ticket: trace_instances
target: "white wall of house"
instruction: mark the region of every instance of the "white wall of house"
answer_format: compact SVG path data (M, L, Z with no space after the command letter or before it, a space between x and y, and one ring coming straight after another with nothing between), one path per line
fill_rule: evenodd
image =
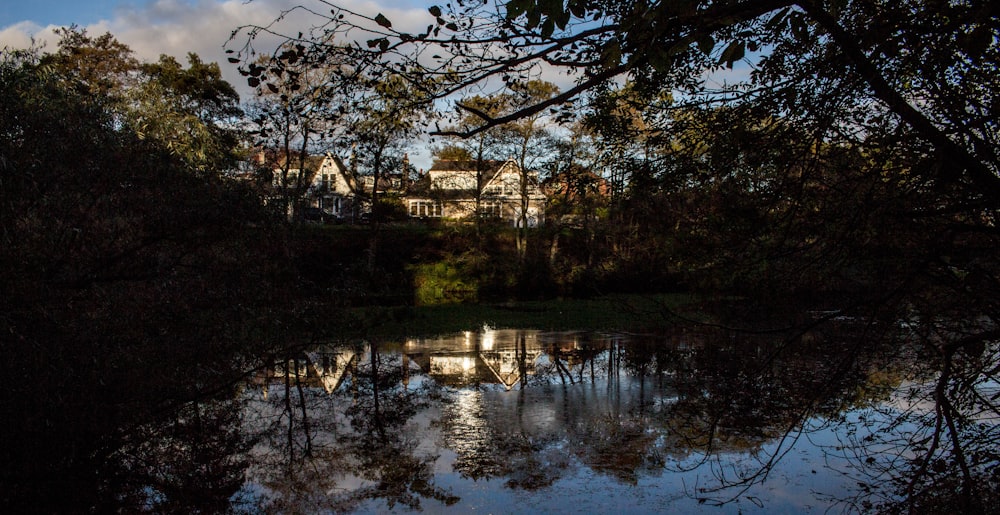
M428 172L431 196L438 195L440 199L411 198L408 203L410 216L419 218L438 217L457 219L469 218L476 213L475 193L480 183L476 170L432 170ZM481 191L479 207L481 213L508 221L513 225L519 224L522 199L520 168L512 161L506 161L489 179ZM528 226L538 226L543 219L546 197L539 187L536 173L529 171L527 222ZM436 202L441 207L433 206Z

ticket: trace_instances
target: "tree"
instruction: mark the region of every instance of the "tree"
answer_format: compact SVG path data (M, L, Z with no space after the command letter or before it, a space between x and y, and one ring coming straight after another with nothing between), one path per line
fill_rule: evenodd
M132 105L129 116L130 122L139 134L163 142L168 150L184 158L193 168L205 172L222 172L232 169L241 156L239 152L241 136L237 122L243 115L236 90L223 79L218 64L203 62L197 54L189 53L187 70L171 56L161 55L159 62L142 64L139 69L144 77L143 84L129 91L128 99Z
M529 228L528 215L531 185L535 181L530 172L537 167L542 156L546 153L541 147L541 143L545 141L545 120L542 113L534 113L500 127L509 154L517 163L520 175L519 180L520 205L517 214L517 248L519 257L523 260L527 249ZM509 103L510 109L516 109L523 105L540 103L557 94L559 90L554 84L538 80L510 84L511 90Z
M348 131L342 119L347 111L345 106L358 87L354 81L334 81L327 79L329 75L337 76L349 67L341 62L330 62L320 66L313 66L298 60L301 46L289 44L280 47L274 55L261 55L242 72L256 90L257 96L248 108L252 117L252 134L255 139L254 144L260 151L258 158L258 176L262 181L270 183L271 200L293 221L301 220L296 208L309 187L311 174L317 171L308 169L315 163L308 157L324 149L346 147L342 140Z
M233 414L223 406L233 393L231 388L268 344L264 342L280 291L268 287L276 258L249 233L251 224L266 233L269 225L257 198L237 184L201 170L154 138L142 137L123 116L122 102L129 90L100 89L97 95L75 77L100 75L50 64L59 57L32 50L0 52L0 290L1 350L6 357L0 371L10 383L0 407L0 416L19 422L2 426L0 436L12 443L0 451L5 467L0 477L4 507L14 511L113 511L135 501L124 509L147 509L151 485L136 486L133 479L148 472L138 462L151 450L135 441L177 423L176 450L205 444L199 423L189 421L187 407L209 419ZM185 457L153 454L164 467L195 473L197 458L184 464ZM227 500L240 465L234 461L226 484L202 486ZM240 445L219 441L218 465Z
M580 120L566 127L567 133L561 137L553 136L553 140L548 146L553 150L544 166L548 170L546 179L549 198L546 208L546 225L552 227L553 238L550 248L550 264L554 265L558 253L560 235L564 228L580 228L584 234L586 254L584 260L586 273L591 273L597 253L596 242L597 225L600 218L605 217L612 192L608 181L598 173L604 140Z
M56 31L61 37L56 52L40 56L42 66L49 67L74 89L89 95L113 113L117 122L127 125L140 136L162 143L170 152L180 156L201 172L221 173L234 167L238 158L239 138L236 121L241 115L238 95L233 87L222 79L218 64L204 62L194 53L189 53L187 70L172 57L163 55L157 63L141 63L134 57L131 49L108 33L95 38L88 35L85 30L70 27Z
M575 87L500 117L484 116L482 129L515 120L561 104L616 77L628 75L644 89L679 89L723 100L741 90L709 91L704 72L754 57L759 67L749 84L754 92L805 90L790 79L802 77L820 61L833 64L817 77L821 91L832 92L839 86L851 84L860 95L854 105L877 103L961 165L963 175L985 191L995 191L998 184L988 144L988 120L983 120L990 77L982 73L995 59L996 45L992 38L998 22L997 10L987 2L969 2L958 5L836 2L777 0L750 0L737 3L695 0L657 4L623 1L599 4L578 0L558 4L521 0L501 3L429 8L435 22L424 33L412 34L396 31L386 16L366 17L339 10L321 18L329 34L353 28L371 36L367 51L358 52L359 66L381 67L391 60L393 68L412 70L412 76L439 78L436 96L444 97L492 76L512 85L543 64L581 75ZM307 54L329 55L329 39L311 40ZM430 51L436 55L432 64L419 60ZM910 101L924 99L922 111ZM935 41L935 45L917 45L915 41Z
M419 123L427 113L429 105L420 102L421 93L397 75L391 75L383 79L370 79L365 82L366 87L352 103L349 133L361 156L360 162L364 165L364 172L372 178L371 190L364 192L370 198L372 227L370 236L369 255L369 272L374 273L378 236L383 214L383 202L380 196L380 188L384 187L390 169L387 165L392 161L392 157L405 153L405 148L418 131Z
M73 90L91 95L94 100L99 99L112 105L124 103L123 93L134 83L136 72L140 64L129 47L118 41L109 33L94 38L87 35L86 30L73 26L57 29L56 34L60 36L57 52L40 56L42 66L51 66Z

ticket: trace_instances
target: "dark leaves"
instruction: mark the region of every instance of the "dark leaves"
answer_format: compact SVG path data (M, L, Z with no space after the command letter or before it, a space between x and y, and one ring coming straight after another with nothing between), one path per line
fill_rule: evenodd
M715 45L715 41L713 37L709 34L705 34L698 39L697 43L700 50L707 56L711 55Z
M742 59L745 54L746 46L743 41L733 41L725 49L719 59L719 64L724 64L729 68L733 68L733 63Z

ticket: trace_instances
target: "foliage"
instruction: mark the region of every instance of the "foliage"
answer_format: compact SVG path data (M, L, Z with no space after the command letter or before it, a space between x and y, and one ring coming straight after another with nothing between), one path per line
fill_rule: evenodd
M996 466L995 452L968 453L979 444L960 423L979 409L997 415L996 400L973 406L958 401L965 396L991 398L983 383L995 373L994 361L959 367L959 355L995 345L1000 314L1000 264L988 250L997 246L996 214L1000 204L1000 164L997 109L1000 7L984 0L961 2L686 0L672 2L512 0L431 7L427 31L402 33L383 15L370 19L335 9L321 22L329 34L351 30L371 36L368 48L356 53L360 68L408 70L411 77L434 78L437 99L497 81L513 90L553 68L576 76L574 86L498 116L480 115L481 125L456 133L467 137L565 105L585 93L593 93L592 128L609 127L611 149L636 148L615 145L615 134L640 134L642 146L621 167L622 200L612 212L605 266L620 269L646 263L639 278L655 267L706 289L751 293L764 301L788 295L858 313L887 324L915 321L915 334L942 381L934 415L923 422L934 445L916 450L921 457L904 495L908 510L943 505L931 485L932 463L955 464L954 506L970 512L989 509L981 500L993 494L981 471ZM747 77L717 88L714 76L749 62ZM324 56L327 40L313 39L305 53ZM629 78L627 89L608 86L616 78Z
M203 171L221 172L233 168L237 162L238 134L233 128L235 121L242 113L238 106L239 98L234 88L222 79L218 64L204 62L194 53L188 54L188 65L186 69L172 57L163 55L157 63L141 63L133 57L131 48L119 42L109 33L96 37L88 36L85 30L71 27L57 31L61 38L56 52L40 55L40 64L65 81L66 86L82 94L81 101L98 102L114 116L116 122L124 123L140 138L153 140L193 168Z
M2 502L11 511L111 511L131 502L136 511L148 500L127 475L140 470L128 461L150 450L134 440L136 433L174 424L178 446L201 446L209 453L202 427L187 418L194 409L208 426L231 415L224 407L190 405L200 400L210 403L231 393L231 385L256 363L254 353L284 339L273 322L280 291L267 287L277 275L272 247L248 244L270 230L257 198L153 138L138 135L120 101L132 92L120 83L107 83L80 62L67 68L51 63L73 54L65 44L56 55L27 51L5 52L0 57L0 273L0 346L7 357L0 371L9 382L0 409L5 420L1 437L14 444L3 447ZM178 454L159 456L166 468L177 466L176 475L187 476L203 465L187 459L177 446ZM230 483L204 487L228 499ZM110 37L97 42L127 54ZM114 65L102 57L91 64ZM160 477L168 491L171 477Z
M463 261L447 258L437 263L418 265L413 268L414 280L414 302L416 306L447 304L466 302L473 302L477 301L478 285L476 279L462 273Z

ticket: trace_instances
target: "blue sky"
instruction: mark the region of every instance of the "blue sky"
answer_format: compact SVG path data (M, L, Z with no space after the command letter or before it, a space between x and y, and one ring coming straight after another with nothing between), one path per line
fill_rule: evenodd
M188 52L197 53L203 60L220 63L225 79L237 86L245 98L249 93L245 80L227 60L224 50L231 33L243 25L268 25L285 10L297 5L309 5L319 12L328 12L329 7L316 0L0 0L0 48L27 48L33 40L43 43L46 51L55 47L58 39L53 33L54 29L75 24L94 36L109 33L130 47L141 61L156 61L161 54L170 55L185 63ZM335 3L372 16L382 11L392 19L425 23L430 19L425 7L440 0L337 0ZM282 28L289 34L309 27L318 20L303 13L299 18L289 17ZM256 41L259 51L270 51L268 39L262 37Z
M53 29L75 24L94 36L110 33L118 40L129 46L139 60L154 61L162 54L170 55L184 63L189 52L197 53L203 61L217 62L225 79L235 86L245 100L253 97L253 91L239 74L235 65L228 63L225 46L233 30L245 25L268 25L283 11L299 4L309 4L319 12L328 12L329 7L316 0L0 0L0 48L27 48L33 40L44 44L43 51L53 50L58 40ZM404 29L412 23L414 32L432 22L426 7L448 0L335 0L334 3L371 16L381 12L394 21L394 27ZM289 16L282 30L290 34L298 30L306 30L317 21L314 17L304 15L300 17ZM276 45L275 41L262 37L255 42L260 51L269 51L268 45ZM411 161L422 167L420 152L410 153Z
M183 61L189 52L195 52L204 60L219 62L221 67L227 58L223 48L233 31L244 25L268 25L285 10L297 5L307 5L319 12L328 12L329 6L318 0L0 0L0 47L26 48L33 40L47 42L46 49L51 49L57 42L52 29L75 24L94 36L109 32L120 41L130 46L138 58L149 61L158 59L161 54L171 55ZM336 0L334 3L371 16L381 12L401 26L411 23L422 25L432 20L426 6L446 0ZM317 22L316 17L298 11L301 15L287 17L281 29L289 34L308 28ZM223 65L227 81L243 81L233 69L227 71ZM268 41L258 40L260 50L267 51Z
M117 0L5 0L0 5L0 27L8 26L18 22L31 21L43 26L51 24L56 25L68 25L72 24L85 25L97 22L102 19L109 19L113 16L115 7L119 4L131 3Z

